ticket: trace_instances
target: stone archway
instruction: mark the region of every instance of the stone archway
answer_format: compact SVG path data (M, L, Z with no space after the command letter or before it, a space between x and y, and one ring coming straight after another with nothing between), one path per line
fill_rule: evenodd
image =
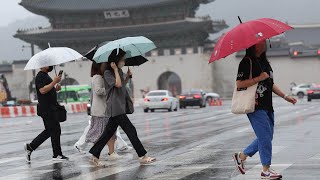
M62 80L60 84L63 86L66 85L79 85L79 82L76 80L72 78L66 78Z
M173 96L177 96L177 95L181 94L182 90L182 86L181 79L176 73L168 71L160 75L158 79L158 89L161 90L170 90L168 91L172 92Z

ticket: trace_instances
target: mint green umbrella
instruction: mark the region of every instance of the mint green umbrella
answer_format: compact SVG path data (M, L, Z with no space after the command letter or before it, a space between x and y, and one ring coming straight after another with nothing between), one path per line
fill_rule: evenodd
M156 48L155 44L149 39L145 37L141 36L137 36L139 37L128 37L120 39L113 41L111 41L97 49L97 50L93 58L93 60L97 62L98 63L107 62L109 56L114 49L118 49L120 48L126 52L126 58L129 58L143 55L148 52Z

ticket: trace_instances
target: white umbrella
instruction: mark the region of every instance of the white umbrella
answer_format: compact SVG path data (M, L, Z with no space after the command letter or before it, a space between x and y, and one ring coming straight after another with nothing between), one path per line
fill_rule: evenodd
M52 66L61 64L75 60L79 59L83 57L81 54L74 50L70 48L64 47L51 47L47 49L38 53L31 58L28 62L24 69L24 70L28 70L39 69L43 67Z

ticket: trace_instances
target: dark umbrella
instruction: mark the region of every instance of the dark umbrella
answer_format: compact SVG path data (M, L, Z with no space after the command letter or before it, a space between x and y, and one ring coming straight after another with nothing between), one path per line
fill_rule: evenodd
M141 56L137 56L135 57L127 58L125 64L125 66L141 66L139 65L143 64L148 61L145 57ZM106 42L104 43L102 43L98 45L93 48L83 56L90 60L93 61L94 61L93 58L98 48L106 44ZM128 54L130 54L130 52L125 52Z

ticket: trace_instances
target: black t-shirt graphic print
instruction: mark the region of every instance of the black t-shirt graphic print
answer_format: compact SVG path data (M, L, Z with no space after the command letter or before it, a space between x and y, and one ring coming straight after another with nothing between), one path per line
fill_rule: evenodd
M256 93L256 110L264 110L273 111L272 94L272 88L274 83L273 76L273 71L271 67L269 62L266 60L262 60L258 58L256 59L252 59L252 76L253 78L258 77L261 73L262 72L266 72L271 77L263 81L259 82L258 87ZM239 65L238 71L237 80L245 80L249 79L250 75L250 59L245 57L246 58L243 58Z

